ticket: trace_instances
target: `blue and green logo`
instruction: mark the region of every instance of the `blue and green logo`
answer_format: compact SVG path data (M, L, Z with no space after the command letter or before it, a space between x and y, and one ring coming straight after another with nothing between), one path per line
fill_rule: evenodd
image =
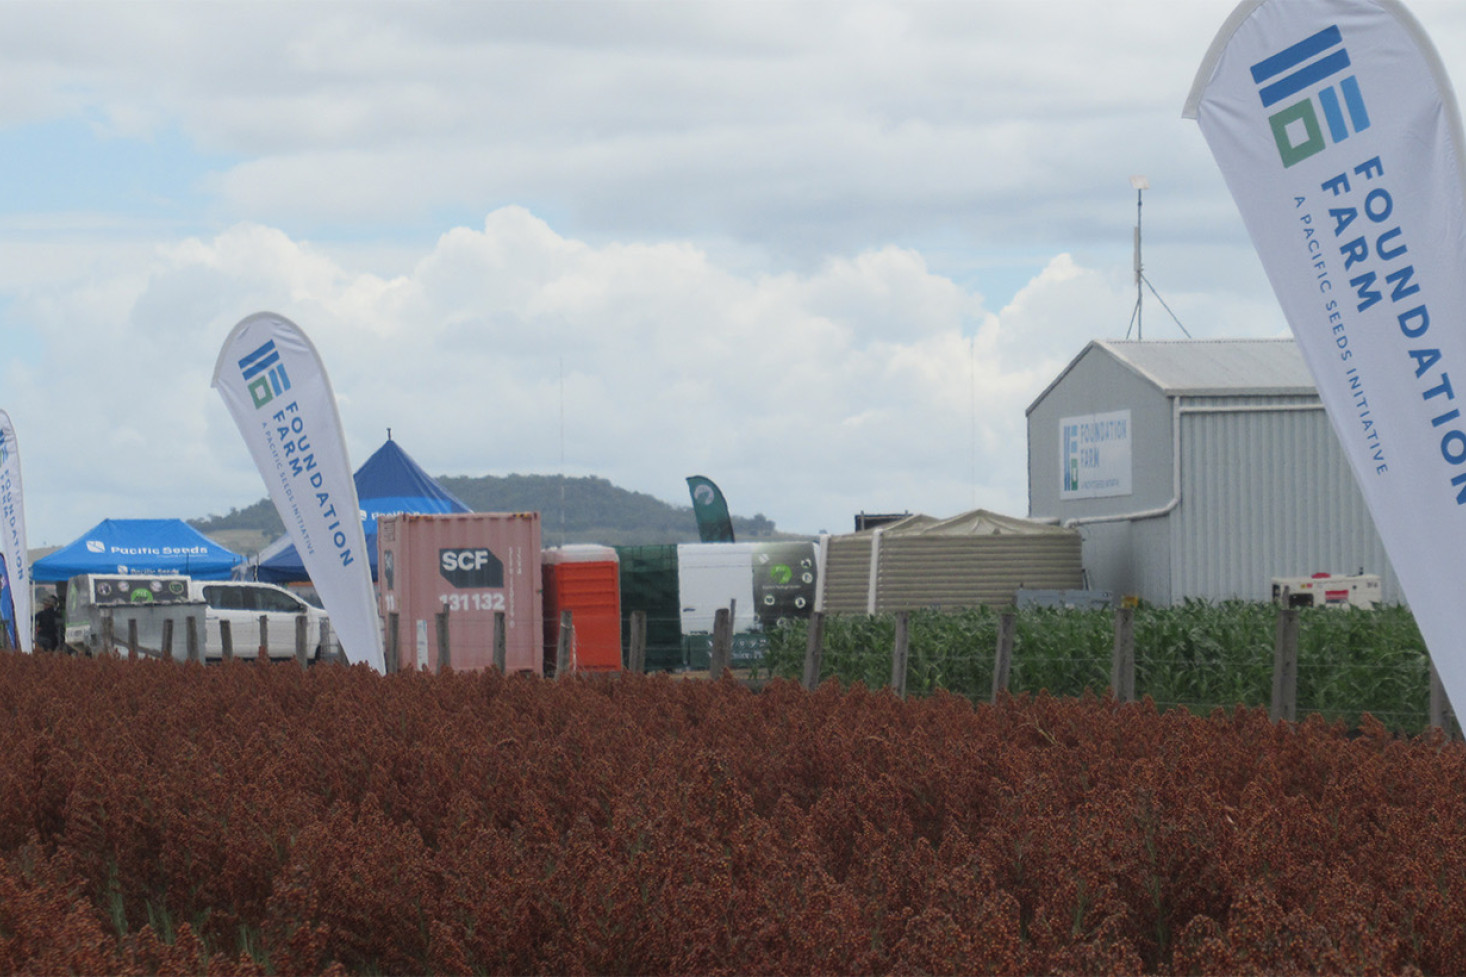
M1268 118L1285 169L1370 127L1370 118L1355 74L1344 74L1352 65L1338 28L1335 24L1253 65L1251 71L1265 109L1288 102ZM1303 93L1302 100L1288 101Z
M1079 488L1079 424L1063 424L1061 436L1063 460L1062 464L1063 492L1076 492Z
M277 396L290 388L290 381L272 339L237 362L257 410L269 403Z

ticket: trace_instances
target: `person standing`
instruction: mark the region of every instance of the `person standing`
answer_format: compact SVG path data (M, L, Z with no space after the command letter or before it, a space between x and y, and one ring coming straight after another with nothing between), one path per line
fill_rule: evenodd
M37 650L56 651L60 646L61 617L57 599L54 595L45 597L42 608L35 614L35 646Z

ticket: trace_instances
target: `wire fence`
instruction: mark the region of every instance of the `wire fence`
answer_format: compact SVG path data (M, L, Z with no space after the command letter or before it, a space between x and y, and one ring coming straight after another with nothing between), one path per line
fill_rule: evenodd
M817 675L808 674L811 620L787 620L769 631L728 635L727 663L754 680L778 676L808 683L830 680L874 688L895 686L901 695L957 694L975 701L990 701L996 692L1076 696L1122 689L1122 697L1148 698L1160 709L1182 708L1201 714L1241 707L1278 709L1282 613L1293 615L1296 624L1288 666L1289 716L1314 715L1357 728L1367 714L1392 731L1413 735L1439 725L1454 734L1460 731L1443 700L1422 638L1408 608L1392 604L1369 611L1355 608L1301 608L1283 612L1268 602L1196 602L1165 608L1141 606L1132 610L980 607L953 612L930 609L896 614L831 616L819 619ZM648 671L706 670L714 656L715 635L682 633L678 617L646 616L643 667ZM1118 614L1123 614L1132 646L1120 685ZM623 627L623 657L631 651L629 619ZM554 661L555 649L546 646L546 662Z
M1392 730L1413 735L1436 724L1432 709L1432 673L1423 640L1407 607L1387 606L1376 610L1311 608L1297 610L1296 716L1315 714L1356 727L1366 713ZM1273 705L1279 619L1275 605L1251 602L1191 603L1169 608L1139 607L1133 611L1133 693L1163 709L1182 708L1198 713ZM1106 693L1115 679L1116 611L1030 608L1016 611L1007 692L1071 696ZM978 608L959 612L913 611L908 615L904 694L924 695L945 691L981 701L993 698L1002 609ZM823 621L818 679L880 687L892 685L897 616L834 616ZM801 679L808 648L808 621L793 621L773 632L753 674Z

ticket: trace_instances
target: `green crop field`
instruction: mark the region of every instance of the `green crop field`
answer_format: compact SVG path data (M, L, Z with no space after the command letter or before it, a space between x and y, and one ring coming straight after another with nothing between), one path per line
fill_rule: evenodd
M1428 726L1430 671L1425 647L1409 609L1396 605L1375 610L1312 608L1301 609L1297 693L1299 717L1311 712L1355 726L1366 712L1394 731L1416 733ZM1163 708L1181 706L1200 713L1239 705L1266 706L1270 703L1277 610L1272 604L1238 601L1221 603L1191 602L1168 608L1141 606L1135 614L1136 693ZM1017 612L1009 690L1069 696L1108 689L1114 640L1114 612L1034 608ZM942 690L980 701L991 698L1000 609L980 608L960 612L916 611L910 614L907 693L921 696ZM879 687L890 684L895 615L847 615L825 618L821 678ZM807 639L806 624L799 622L775 632L762 667L768 675L798 679L802 674Z

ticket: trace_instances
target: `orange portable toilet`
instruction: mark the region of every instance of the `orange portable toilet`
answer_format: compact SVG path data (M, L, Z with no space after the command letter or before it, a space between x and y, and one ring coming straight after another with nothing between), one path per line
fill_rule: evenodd
M542 553L545 648L546 671L556 661L562 612L570 610L573 640L569 652L569 671L614 672L622 669L619 562L615 548L593 544L578 544L545 549Z

